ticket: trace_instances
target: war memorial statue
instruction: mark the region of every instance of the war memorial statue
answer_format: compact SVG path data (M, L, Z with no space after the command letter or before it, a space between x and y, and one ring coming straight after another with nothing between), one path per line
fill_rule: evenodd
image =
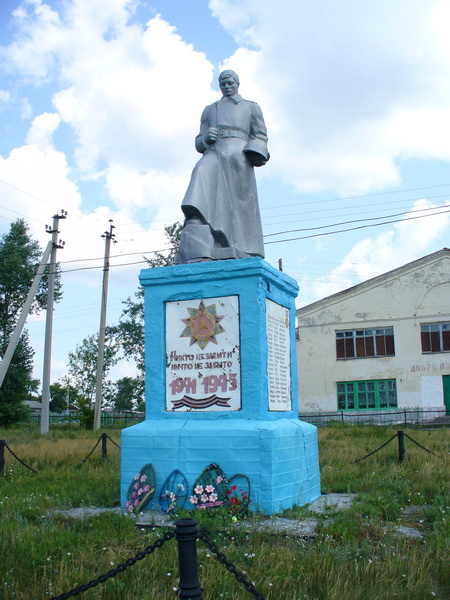
M238 93L239 81L237 74L229 70L221 73L219 81L223 97L203 110L196 148L203 155L195 167L182 206L186 219L180 245L179 265L145 269L139 275L144 294L146 394L146 420L123 430L121 449L121 504L129 511L138 514L145 509L165 511L226 508L239 501L245 509L271 514L312 502L320 496L320 477L316 426L298 420L297 366L295 354L295 329L297 282L265 261L254 169L268 161L266 128L259 105L242 99Z
M203 155L193 170L190 183L182 204L182 209L185 216L185 224L180 243L180 262L184 263L248 257L255 256L264 258L263 238L254 167L263 166L269 159L266 129L261 109L255 102L244 100L239 94L239 77L233 70L224 70L219 77L219 84L223 97L205 108L201 117L200 131L195 140L195 148Z

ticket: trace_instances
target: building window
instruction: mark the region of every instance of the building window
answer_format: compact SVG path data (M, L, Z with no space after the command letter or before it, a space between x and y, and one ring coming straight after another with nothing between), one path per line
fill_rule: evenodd
M445 323L422 324L421 327L421 333L422 353L433 353L450 351L450 322L443 322Z
M347 382L337 382L337 394L338 410L366 410L389 409L397 407L397 400L396 380L378 380Z
M336 331L336 354L338 359L388 356L393 356L395 355L393 326L392 327L378 328L356 330L344 331Z

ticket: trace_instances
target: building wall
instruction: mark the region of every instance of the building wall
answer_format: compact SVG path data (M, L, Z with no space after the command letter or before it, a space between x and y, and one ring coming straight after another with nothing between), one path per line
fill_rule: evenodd
M450 256L445 254L435 260L411 263L395 271L298 310L299 339L297 345L299 404L300 412L319 411L334 411L338 410L337 401L336 382L390 379L396 379L398 408L415 408L432 409L444 407L442 375L450 375L450 352L422 354L420 324L450 321ZM373 328L394 327L395 357L336 359L336 331Z

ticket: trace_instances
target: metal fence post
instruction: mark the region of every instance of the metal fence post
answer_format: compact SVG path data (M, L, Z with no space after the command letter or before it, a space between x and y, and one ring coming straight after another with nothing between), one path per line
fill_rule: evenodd
M175 534L178 545L178 553L180 577L179 586L179 598L183 598L187 600L202 600L202 589L198 577L198 570L196 542L198 533L197 521L194 519L179 519L174 522L175 528Z
M101 435L102 443L102 458L106 458L107 454L107 435L106 433L102 433Z
M405 454L404 437L404 433L401 429L397 432L398 438L398 446L399 462L402 463L404 459Z
M5 450L6 440L0 440L0 474L3 474L4 472L5 460L4 456L5 454Z

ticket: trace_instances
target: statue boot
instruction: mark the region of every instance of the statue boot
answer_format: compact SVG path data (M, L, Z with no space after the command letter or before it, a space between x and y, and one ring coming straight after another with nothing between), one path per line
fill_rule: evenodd
M214 256L214 240L209 226L198 219L190 219L186 221L180 240L179 263L186 263L199 262L213 260Z

